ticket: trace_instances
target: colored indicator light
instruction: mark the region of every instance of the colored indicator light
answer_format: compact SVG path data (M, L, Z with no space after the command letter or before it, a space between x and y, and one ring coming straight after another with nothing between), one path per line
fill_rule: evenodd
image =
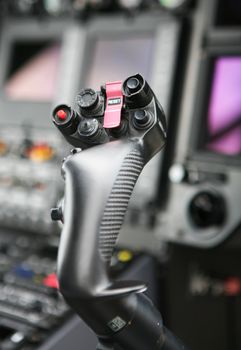
M4 142L0 141L0 156L5 155L7 151L7 146Z
M67 116L67 112L62 109L58 111L57 112L56 114L59 120L64 121L66 120L68 115Z
M33 279L34 283L37 284L43 284L43 276L39 275L35 275Z
M190 1L188 0L159 0L159 3L164 7L168 9L173 10L180 8L183 6L184 6Z
M35 162L42 162L51 160L54 156L54 150L49 145L45 144L34 144L34 145L26 150L26 157L31 160Z
M119 261L124 263L127 262L131 261L133 257L133 255L131 251L127 250L122 250L118 252L118 259Z
M23 265L19 265L15 267L14 272L16 275L22 278L27 279L32 279L32 278L34 274L34 273L31 269L31 268L24 264Z
M229 296L235 296L240 294L241 292L241 282L240 278L234 277L229 277L224 283L224 290L226 295Z
M51 273L53 274L50 274L44 278L43 283L46 286L54 289L58 289L59 287L59 285L56 274L55 273Z

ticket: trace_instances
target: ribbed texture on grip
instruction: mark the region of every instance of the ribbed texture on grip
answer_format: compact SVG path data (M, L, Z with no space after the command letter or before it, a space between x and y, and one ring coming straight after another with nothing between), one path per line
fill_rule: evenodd
M142 156L138 150L132 150L125 158L123 162L119 172L114 183L112 190L107 202L104 213L100 228L100 235L99 240L100 248L100 252L104 260L108 263L110 263L111 258L116 241L123 222L130 198L137 180L144 166L144 160Z

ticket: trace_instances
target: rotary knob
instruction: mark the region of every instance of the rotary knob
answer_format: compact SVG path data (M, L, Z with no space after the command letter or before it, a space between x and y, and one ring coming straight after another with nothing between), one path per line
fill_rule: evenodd
M189 207L189 211L190 217L194 225L199 228L208 228L214 226L219 226L223 224L225 220L226 214L226 207L224 198L219 194L214 192L208 191L201 191L194 196L190 203Z

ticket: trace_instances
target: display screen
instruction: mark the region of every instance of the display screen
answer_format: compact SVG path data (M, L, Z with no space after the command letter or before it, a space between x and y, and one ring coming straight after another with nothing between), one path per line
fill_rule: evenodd
M85 82L86 86L96 89L99 89L100 85L108 81L124 80L130 75L140 73L148 80L151 74L152 63L154 48L154 38L149 36L143 37L119 37L112 39L101 39L96 41L89 59L90 61L88 71Z
M4 91L7 98L12 100L42 102L52 101L55 95L57 72L58 74L58 65L60 58L61 45L59 43L46 41L40 42L34 42L29 41L25 42L15 42L12 47L7 77L5 82Z
M205 148L216 153L227 155L236 155L241 154L241 57L235 56L224 56L215 59L213 67L213 76L211 86L209 102L207 114L207 127Z

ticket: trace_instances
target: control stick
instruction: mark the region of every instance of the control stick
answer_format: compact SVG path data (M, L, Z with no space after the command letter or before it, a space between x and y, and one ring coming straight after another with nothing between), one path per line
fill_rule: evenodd
M57 106L53 113L53 122L69 143L77 149L63 161L62 172L65 182L65 197L61 208L53 210L52 219L61 219L64 223L60 243L57 268L60 290L67 302L98 336L99 344L97 349L130 350L178 350L186 348L163 325L161 315L144 292L147 288L144 282L130 281L116 281L111 279L108 273L108 267L134 186L145 164L164 146L166 138L166 126L164 113L156 97L148 84L140 74L126 78L123 84L121 82L107 83L97 93L91 89L82 90L77 97L78 113L65 105Z

